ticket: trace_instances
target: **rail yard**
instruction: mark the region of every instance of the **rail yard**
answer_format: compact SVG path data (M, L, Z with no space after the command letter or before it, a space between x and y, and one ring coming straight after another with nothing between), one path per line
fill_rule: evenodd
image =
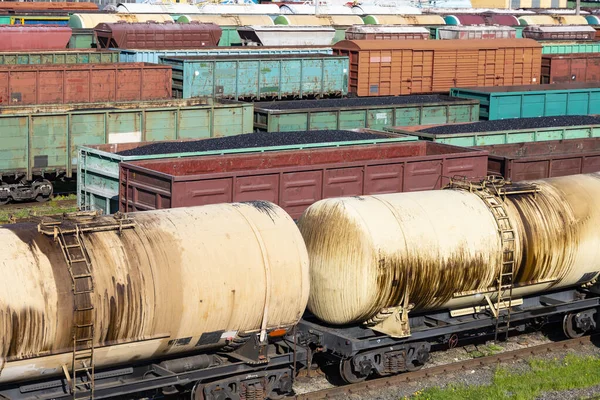
M83 2L0 2L0 306L0 400L92 399L172 399L215 400L316 399L355 394L554 351L597 343L600 314L600 43L600 7L568 8L566 0L460 0L461 6L407 1L383 3L127 3L105 6ZM470 343L507 343L542 328L553 339L532 347L429 367L436 355ZM327 388L298 390L298 381L309 382L315 374L328 377Z

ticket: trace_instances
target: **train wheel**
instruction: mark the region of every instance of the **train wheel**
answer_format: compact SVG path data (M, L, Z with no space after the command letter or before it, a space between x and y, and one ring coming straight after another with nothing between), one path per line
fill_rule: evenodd
M568 314L564 316L563 323L563 332L565 336L571 339L580 337L584 335L586 331L584 330L578 329L575 323L575 314Z
M50 188L50 192L45 194L45 195L41 193L36 196L35 199L38 202L45 202L49 200L52 195L53 191L53 186L51 182L45 179L36 181L32 184L32 187L35 191L39 185L49 185L51 189Z
M347 383L351 384L361 382L365 380L368 375L364 375L359 371L354 371L352 359L348 359L340 362L339 371L341 378Z
M8 204L10 202L10 198L5 198L7 199L0 199L0 206ZM0 397L0 400L2 400L2 397Z
M196 383L193 388L191 394L190 399L193 400L205 400L204 391L204 385L200 383Z

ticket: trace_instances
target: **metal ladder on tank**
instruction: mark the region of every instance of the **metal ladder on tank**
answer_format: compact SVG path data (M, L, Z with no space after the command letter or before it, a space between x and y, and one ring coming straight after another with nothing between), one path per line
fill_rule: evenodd
M94 294L95 284L92 272L92 265L82 237L83 233L104 231L134 227L133 221L120 214L114 216L116 222L102 223L98 224L92 223L99 214L95 212L80 212L64 215L69 218L68 223L54 220L41 222L38 226L39 231L54 238L58 242L67 265L71 280L74 299L72 341L73 347L71 369L63 365L63 371L67 380L74 400L93 399L95 390L95 357L94 338L95 332L94 319ZM81 382L76 381L80 377Z
M514 228L503 203L502 198L488 190L481 190L476 192L479 197L483 200L490 209L496 221L501 240L502 254L501 265L497 279L496 305L490 304L491 310L495 318L495 335L494 340L498 341L499 336L504 335L503 341L509 338L510 322L513 290L514 286L516 235ZM506 314L502 315L501 310L506 309ZM488 296L486 299L491 303Z
M535 194L541 190L535 185L521 185L513 187L511 181L505 181L502 177L490 176L476 184L469 182L465 179L455 180L451 179L447 188L458 188L475 193L482 199L491 211L496 222L501 239L502 254L500 267L496 281L496 301L494 305L489 296L485 297L495 319L495 342L504 334L504 340L508 339L510 328L510 322L516 263L515 253L516 249L516 233L504 204L505 196L520 194ZM502 315L502 309L506 310L506 314Z

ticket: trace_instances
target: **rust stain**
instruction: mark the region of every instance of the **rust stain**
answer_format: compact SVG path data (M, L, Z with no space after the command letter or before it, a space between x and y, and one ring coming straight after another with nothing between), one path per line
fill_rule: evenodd
M46 257L52 265L52 270L56 287L58 303L52 306L56 308L57 315L50 315L26 308L15 310L7 309L3 311L4 323L0 322L0 327L5 327L7 323L12 325L11 333L2 335L7 347L0 355L10 360L30 357L46 353L68 351L71 344L71 336L73 298L68 270L60 249L52 239L37 233L36 224L20 224L16 225L8 225L3 228L12 232L24 243L29 247L36 263L32 266L39 269L41 261L39 255ZM49 337L47 330L52 322L57 337ZM44 292L44 297L48 302L50 296ZM4 328L0 332L7 332ZM42 290L45 286L39 285Z
M517 265L516 282L520 283L555 278L557 283L572 271L579 248L581 227L588 223L589 216L587 198L580 201L573 197L566 201L565 194L552 185L541 181L536 181L542 190L535 197L531 195L519 195L509 197L508 202L513 219L516 224L518 235L522 243L522 253ZM584 218L578 218L577 213L573 206L573 200L575 207L579 209Z

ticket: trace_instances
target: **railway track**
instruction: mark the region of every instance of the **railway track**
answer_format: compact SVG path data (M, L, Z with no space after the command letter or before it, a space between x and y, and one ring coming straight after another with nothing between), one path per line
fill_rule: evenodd
M294 396L298 400L306 400L327 399L356 394L366 391L395 386L399 384L412 382L449 373L471 370L481 367L511 361L524 359L534 356L556 351L573 348L592 343L593 338L597 338L600 335L594 335L544 344L516 350L504 352L500 354L456 362L392 376L375 379L353 384L335 387L302 394Z

